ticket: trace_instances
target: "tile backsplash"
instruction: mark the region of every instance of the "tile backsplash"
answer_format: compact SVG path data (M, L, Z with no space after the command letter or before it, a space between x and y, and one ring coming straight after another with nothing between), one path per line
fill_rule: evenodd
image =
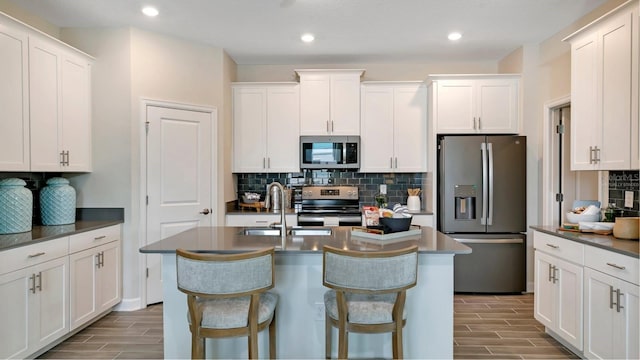
M640 212L639 198L640 194L640 172L637 170L631 170L627 171L609 171L609 190L608 194L609 198L609 203L615 204L617 208L624 209L624 216L639 216ZM633 207L625 207L625 191L629 191L633 192Z
M399 203L406 204L408 188L422 188L424 173L362 173L355 171L337 171L311 170L299 173L237 173L238 200L246 192L255 192L261 194L261 200L266 194L266 185L276 180L286 186L295 187L306 185L350 185L359 187L360 205L375 205L374 197L379 191L379 184L387 184L387 193L390 204Z

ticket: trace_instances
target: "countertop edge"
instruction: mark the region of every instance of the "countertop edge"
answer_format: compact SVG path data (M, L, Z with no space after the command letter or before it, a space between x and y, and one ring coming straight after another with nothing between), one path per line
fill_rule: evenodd
M579 236L599 236L597 235L592 235L585 233L579 233L568 231L564 231L557 229L554 230L547 226L541 226L538 225L529 227L532 229L544 233L580 243L610 251L635 258L640 258L640 250L634 252L604 244L578 237ZM629 240L617 239L612 236L609 236L612 242L633 242L638 243L638 240ZM598 235L601 237L605 235Z

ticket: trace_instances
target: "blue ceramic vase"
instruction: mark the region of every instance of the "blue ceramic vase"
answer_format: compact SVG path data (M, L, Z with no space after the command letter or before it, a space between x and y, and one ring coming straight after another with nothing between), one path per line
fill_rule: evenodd
M40 192L40 202L42 225L63 225L75 223L76 201L76 193L74 188L70 186L67 179L59 177L55 177L47 180L47 185Z
M24 187L26 183L25 181L17 178L9 178L0 180L0 234L11 234L31 231L32 227L33 203L33 196L30 190Z

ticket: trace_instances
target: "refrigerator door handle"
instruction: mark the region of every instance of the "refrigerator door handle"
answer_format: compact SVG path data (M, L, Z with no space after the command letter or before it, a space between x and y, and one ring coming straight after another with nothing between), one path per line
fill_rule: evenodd
M488 179L487 151L486 142L481 143L482 165L482 213L480 221L481 225L487 225L487 209L488 205L487 201L488 197Z
M522 244L524 241L524 239L518 238L490 239L463 239L454 237L453 239L461 243L480 244Z
M493 202L494 186L493 187L494 181L494 165L493 158L492 143L487 143L488 153L488 190L489 194L488 201L488 206L487 225L493 225L493 210L494 206Z

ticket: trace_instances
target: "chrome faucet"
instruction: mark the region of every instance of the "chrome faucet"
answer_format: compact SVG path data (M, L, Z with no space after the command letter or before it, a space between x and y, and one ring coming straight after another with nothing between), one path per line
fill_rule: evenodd
M270 194L271 190L274 186L280 191L280 210L281 218L280 223L273 223L269 225L272 227L281 228L282 249L285 248L287 232L286 219L285 211L286 207L285 191L283 185L278 182L273 182L267 186L267 194Z

